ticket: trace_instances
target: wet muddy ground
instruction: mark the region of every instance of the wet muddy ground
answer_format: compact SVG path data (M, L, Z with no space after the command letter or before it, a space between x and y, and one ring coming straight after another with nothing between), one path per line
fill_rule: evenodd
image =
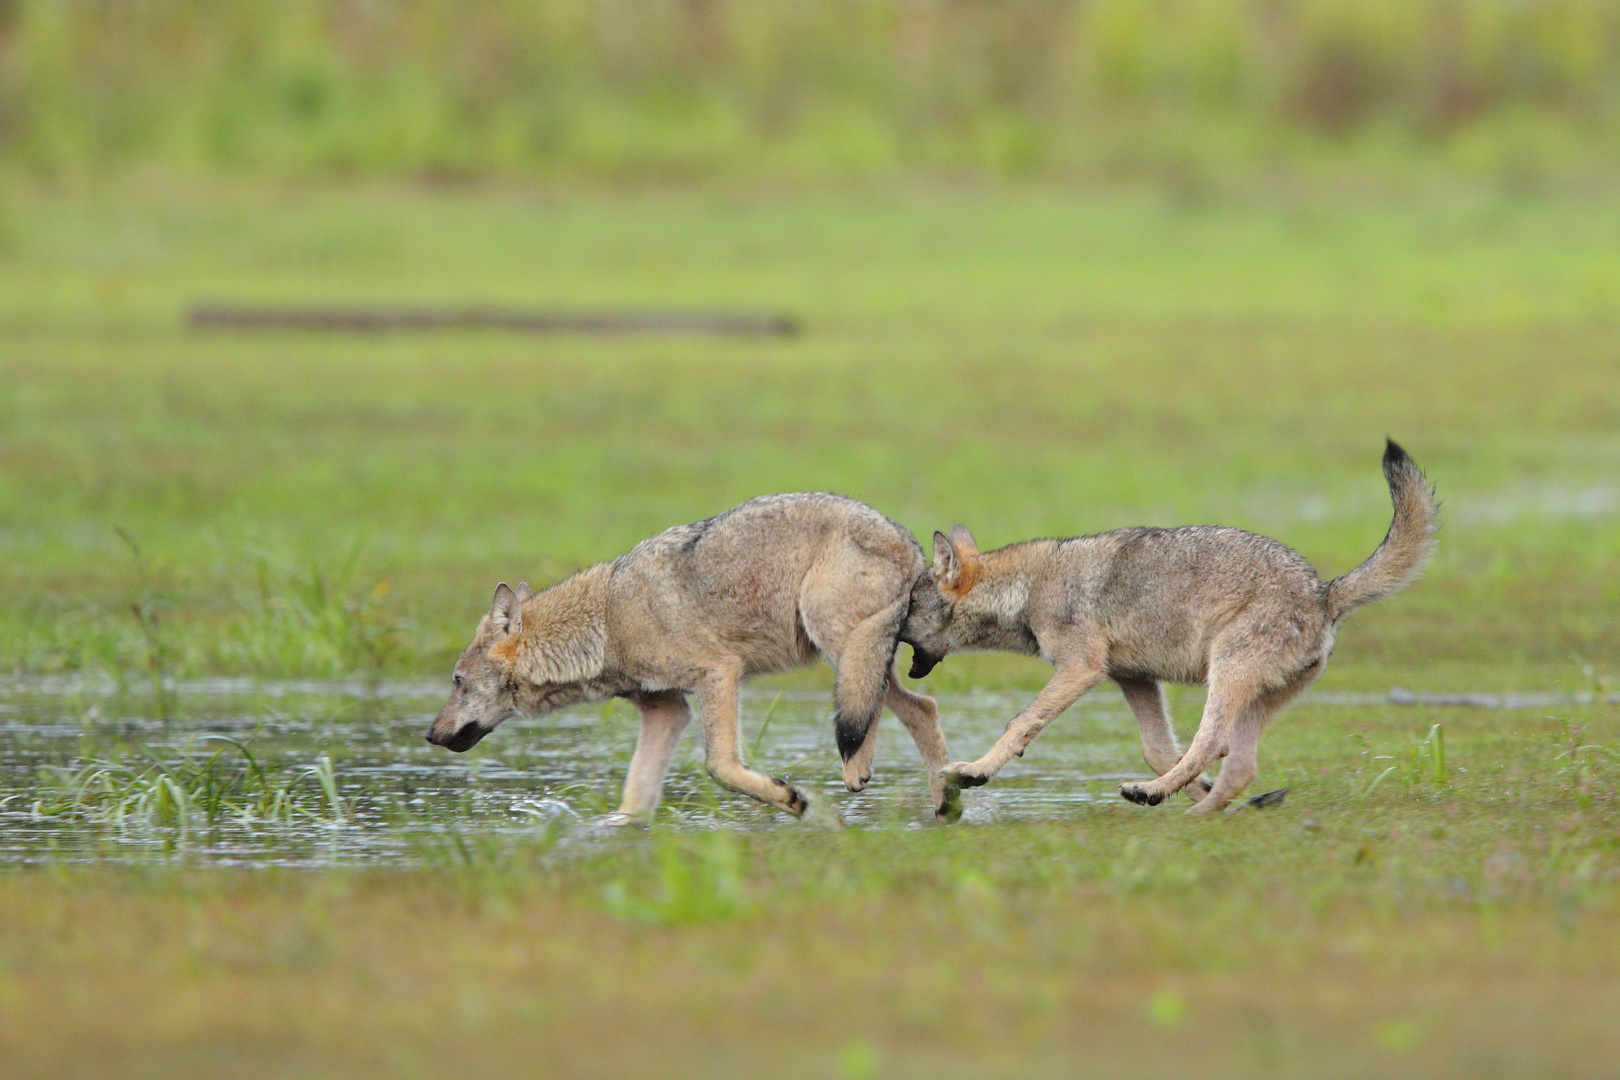
M74 678L15 681L0 694L0 864L109 860L251 865L415 864L467 843L517 842L560 827L574 832L615 807L638 727L634 710L624 701L570 709L543 718L511 720L470 753L458 756L424 742L424 733L445 692L437 683L266 683L224 680L179 684L160 698L148 689L121 689L110 681ZM746 756L760 768L822 790L848 826L923 827L932 821L919 759L899 725L885 715L874 783L861 794L844 791L830 731L831 697L818 692L749 690L743 699ZM1083 701L1044 733L1034 753L1011 764L991 787L966 795L965 824L1013 820L1061 820L1084 802L1127 808L1115 794L1120 780L1144 776L1133 718L1106 687ZM779 828L789 820L714 785L703 770L700 724L693 722L674 761L659 821L680 828ZM941 707L953 754L977 757L1032 694L1028 692L967 692L942 696ZM1397 690L1387 696L1315 694L1302 705L1429 704L1428 697ZM1191 735L1202 695L1184 690L1172 704L1183 739ZM1518 698L1432 704L1524 707Z

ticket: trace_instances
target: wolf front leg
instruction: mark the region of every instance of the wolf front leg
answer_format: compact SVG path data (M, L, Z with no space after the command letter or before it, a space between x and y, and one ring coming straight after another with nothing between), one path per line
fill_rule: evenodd
M766 776L748 767L741 756L738 726L738 697L743 665L741 659L731 658L706 673L700 681L697 690L705 736L706 766L710 775L723 786L799 817L834 826L839 824L836 812L814 800L803 790L783 780Z
M651 821L660 801L663 783L680 736L690 721L690 712L685 694L677 690L638 696L633 699L641 717L641 728L625 780L621 805L616 813L604 820L610 824L647 823Z
M1014 718L996 744L976 762L948 765L941 775L946 787L976 787L986 783L1015 756L1020 756L1042 729L1104 678L1102 664L1086 662L1062 666L1032 702Z
M937 705L931 697L911 692L902 685L895 670L886 694L885 703L895 714L910 734L927 770L931 798L935 816L943 821L955 821L960 815L960 803L954 796L956 789L947 790L941 778L941 772L949 758L944 735L939 725Z

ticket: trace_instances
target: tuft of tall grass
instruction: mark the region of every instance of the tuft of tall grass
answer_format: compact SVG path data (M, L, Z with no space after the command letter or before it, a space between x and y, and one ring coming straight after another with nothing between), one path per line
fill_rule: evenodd
M236 575L229 583L236 614L223 629L218 641L217 658L231 668L259 673L301 672L340 675L357 672L378 679L399 651L403 620L389 611L384 602L391 588L386 577L374 579L363 572L363 547L356 543L343 558L299 567L261 552L251 559L251 583Z
M504 174L663 177L766 172L854 177L901 170L1104 175L1144 169L1168 173L1264 167L1370 131L1459 163L1510 169L1613 154L1620 113L1620 7L1583 0L1048 0L1013 5L986 0L464 0L425 4L331 0L158 0L137 4L61 0L17 0L0 6L0 154L52 175L155 161L187 167L453 176Z
M338 559L300 561L261 550L229 556L209 575L172 567L147 555L133 536L116 530L135 558L133 578L125 594L106 599L53 595L41 596L24 622L0 641L0 665L40 670L104 670L122 681L133 679L149 686L157 715L168 718L174 713L174 679L224 669L259 676L361 677L375 682L398 663L409 624L390 599L390 580L368 562L363 545L354 544Z
M331 758L323 753L312 765L283 770L286 775L274 777L262 767L247 744L226 736L208 735L201 740L222 744L213 753L196 753L194 743L165 758L142 744L120 757L99 757L77 765L41 767L40 793L30 805L34 816L61 816L116 826L191 826L231 817L250 821L283 822L299 818L324 817L336 822L348 817Z

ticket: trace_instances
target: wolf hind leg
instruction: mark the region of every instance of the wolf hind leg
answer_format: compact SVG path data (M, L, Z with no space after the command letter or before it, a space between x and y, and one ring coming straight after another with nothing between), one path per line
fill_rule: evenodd
M1180 791L1223 756L1237 719L1258 695L1253 681L1243 671L1217 668L1210 672L1209 692L1198 729L1188 749L1174 766L1155 780L1121 784L1120 793L1127 801L1156 806L1168 796Z
M1161 682L1153 679L1133 679L1115 676L1115 680L1138 723L1145 761L1156 774L1161 776L1175 766L1183 755L1175 736ZM1212 784L1208 778L1200 776L1183 790L1196 802L1211 790Z
M1227 742L1225 758L1210 792L1186 812L1200 814L1222 810L1252 782L1258 770L1257 755L1258 742L1270 720L1313 680L1307 676L1280 690L1269 691L1256 698L1235 721Z

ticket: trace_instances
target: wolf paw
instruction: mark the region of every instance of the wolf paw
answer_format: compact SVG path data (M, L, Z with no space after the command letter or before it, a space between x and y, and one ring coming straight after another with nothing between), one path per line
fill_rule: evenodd
M650 815L639 815L623 811L619 811L593 817L588 821L588 825L593 828L608 829L615 829L638 826L644 827L650 824Z
M628 832L648 828L652 823L652 814L641 815L624 812L614 812L591 817L583 822L582 828L586 835L602 837L610 835L622 835Z
M956 763L945 767L941 773L941 777L948 790L952 788L958 789L979 787L987 783L992 776L973 763Z
M843 777L847 790L851 792L858 792L862 790L870 783L873 774L870 769L861 770L852 763L846 763L843 772Z
M1141 805L1155 806L1161 803L1164 798L1163 793L1149 788L1147 784L1132 782L1120 785L1120 795L1128 801Z

